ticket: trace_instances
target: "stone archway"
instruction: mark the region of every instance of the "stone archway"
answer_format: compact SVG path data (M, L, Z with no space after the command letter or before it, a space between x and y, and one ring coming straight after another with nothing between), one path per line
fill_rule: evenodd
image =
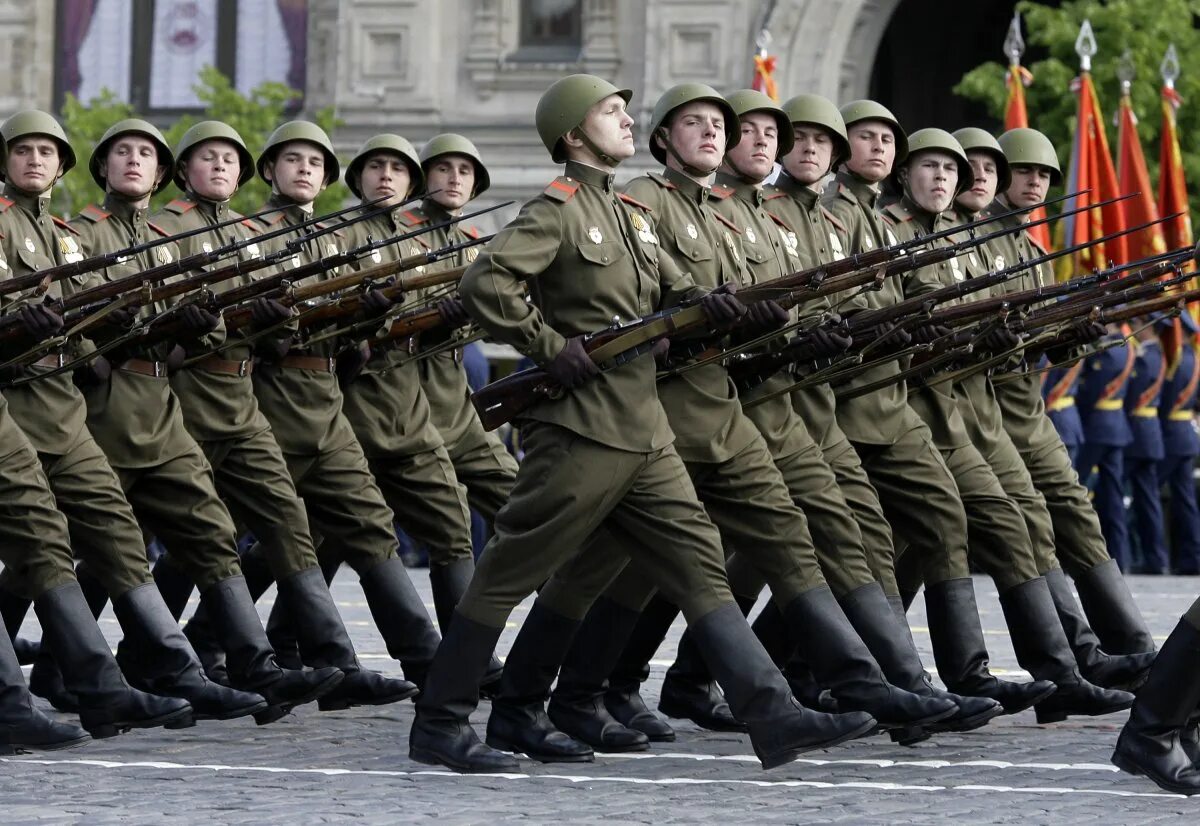
M880 42L902 0L843 0L821 3L810 0L782 0L771 27L775 37L774 50L779 55L783 74L780 79L781 93L786 96L807 92L822 94L840 103L867 96L873 67Z

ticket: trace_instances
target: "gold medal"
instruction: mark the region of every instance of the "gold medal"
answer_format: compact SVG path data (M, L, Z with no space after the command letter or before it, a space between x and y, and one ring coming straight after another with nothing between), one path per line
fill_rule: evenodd
M474 247L470 247L465 252L465 257L468 262L473 262L477 259L479 252L478 248Z

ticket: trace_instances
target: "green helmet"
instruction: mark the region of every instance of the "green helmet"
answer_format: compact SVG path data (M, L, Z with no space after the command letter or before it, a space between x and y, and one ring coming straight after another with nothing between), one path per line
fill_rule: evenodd
M989 132L977 127L965 127L954 132L953 137L957 140L968 155L973 151L986 153L992 156L996 163L998 179L997 188L998 194L1006 191L1012 178L1007 159L999 143Z
M540 99L536 108L535 121L540 138L557 164L566 160L561 141L562 137L581 124L590 107L613 94L619 95L628 104L632 97L632 90L619 89L607 81L593 75L575 74L560 79L550 86Z
M329 137L322 128L311 122L298 120L288 122L278 127L269 137L257 161L256 166L259 177L270 183L265 174L265 165L273 161L278 152L278 148L287 142L300 141L310 143L320 148L324 156L324 182L327 186L337 181L340 175L340 166Z
M840 111L848 131L854 124L869 120L876 120L884 122L892 127L896 148L894 164L899 164L905 160L910 150L907 135L893 114L883 105L871 100L858 100L840 106Z
M209 120L197 123L186 131L175 148L176 168L173 180L180 189L187 190L187 184L182 167L191 151L204 142L211 140L222 140L233 144L236 148L240 163L238 185L242 186L254 176L253 157L241 137L234 128L220 121Z
M1031 165L1041 166L1050 170L1052 186L1062 183L1062 174L1054 146L1044 134L1032 128L1015 128L1004 133L998 139L998 143L1005 155L1010 166Z
M9 147L20 138L31 135L42 135L52 138L58 146L62 163L62 173L64 174L76 165L76 156L61 125L51 114L38 110L25 110L13 114L0 125L0 136ZM3 178L3 170L0 170L0 178Z
M360 184L362 170L369 156L382 152L399 155L408 167L412 183L411 193L421 192L424 187L424 175L419 157L413 145L406 139L398 135L386 133L374 136L366 141L348 165L346 173L346 184L353 194L361 199L362 195Z
M778 125L778 145L776 160L789 153L794 146L794 133L787 113L782 109L767 94L751 89L742 89L729 94L726 98L739 119L751 113L762 112L774 117ZM726 148L731 148L734 144Z
M974 174L963 148L951 134L939 128L925 128L913 133L908 139L908 154L905 161L911 161L924 151L940 151L950 154L956 160L958 169L958 180L955 192L956 196L964 189L972 185L974 180ZM896 183L900 184L897 168L893 173Z
M106 131L94 149L89 160L89 169L94 180L103 190L106 186L105 178L100 173L101 161L105 159L111 144L119 137L130 134L136 134L148 139L155 145L158 156L158 165L167 167L168 173L174 168L174 156L159 129L145 120L132 118L119 121ZM153 190L156 194L170 184L170 175L166 174Z
M729 102L711 87L700 83L683 83L668 89L655 104L650 125L650 150L653 157L662 163L666 164L666 153L654 138L660 127L664 126L672 112L688 103L705 102L715 105L724 114L725 122L726 152L736 145L740 138L740 130L737 116Z
M448 154L456 154L469 158L474 162L475 172L475 184L472 197L477 197L490 187L490 175L476 146L464 136L452 133L444 133L431 138L422 148L419 158L423 172L427 173L429 165L436 159Z
M850 146L845 123L841 113L834 103L825 97L814 94L801 94L786 101L782 106L792 125L810 124L822 127L830 133L835 145L831 166L835 167L850 156Z

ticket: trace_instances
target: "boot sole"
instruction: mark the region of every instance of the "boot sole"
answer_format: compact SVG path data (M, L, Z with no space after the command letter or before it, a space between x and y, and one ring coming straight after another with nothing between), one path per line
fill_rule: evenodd
M1057 692L1057 687L1055 686L1044 691L1031 699L1026 703L1010 709L1001 705L1004 710L1004 714L1009 715L1020 713L1034 707L1038 704L1044 701Z
M196 713L194 718L198 721L203 721L214 720L219 721L235 719L260 713L264 711L270 706L265 700L239 709L228 709L222 712L210 713Z
M953 708L922 718L911 720L905 720L901 722L892 722L880 721L878 724L883 730L888 731L921 728L927 727L930 724L938 722L952 716L956 713L956 708Z
M1200 793L1200 788L1193 786L1181 786L1172 783L1144 770L1143 768L1121 753L1115 751L1109 761L1122 771L1135 776L1145 776L1162 789L1168 791L1179 794L1191 796Z
M191 727L195 725L193 711L189 706L183 709L153 718L131 721L118 721L90 726L82 726L93 739L107 739L127 732L133 729L144 729L160 727L173 730Z
M746 733L748 728L743 724L730 724L702 717L681 706L676 706L670 701L664 702L660 699L658 710L663 714L674 719L684 719L689 720L702 728L710 731Z
M280 703L269 705L266 709L255 714L254 718L257 725L266 725L276 721L287 715L295 707L313 702L317 700L334 689L345 677L343 672L338 671L315 686L306 694L299 698ZM245 690L255 691L254 687Z
M931 738L933 732L932 728L928 729L918 726L913 727L907 727L889 730L889 735L891 740L896 743L903 746L911 746L927 740Z
M318 710L323 711L338 711L356 707L369 706L381 706L403 701L417 696L421 692L415 687L408 690L384 697L361 700L330 699L328 695L318 698Z
M1004 708L998 704L995 708L960 720L947 720L931 725L928 730L932 733L951 732L964 732L977 729L985 725L996 717L1004 715Z
M20 743L10 743L0 744L0 754L32 753L42 751L56 751L77 748L89 742L94 738L88 735L68 740L51 743L32 744Z
M1129 709L1133 703L1119 703L1105 708L1089 711L1059 711L1045 712L1035 709L1037 724L1049 724L1063 722L1071 716L1102 716L1120 711Z
M457 761L447 760L438 753L410 745L409 758L414 761L425 764L442 766L461 773L478 774L516 773L520 771L520 764L514 759L510 766L481 766L462 763Z
M532 752L516 744L498 737L489 736L484 740L489 747L500 751L521 754L532 760L541 763L577 763L594 762L595 758L594 753L574 755L563 755L544 752Z
M759 754L760 761L764 770L769 770L794 761L800 755L811 751L833 747L847 741L861 737L875 729L876 725L875 721L869 721L852 730L823 742L790 749L781 753L765 758Z

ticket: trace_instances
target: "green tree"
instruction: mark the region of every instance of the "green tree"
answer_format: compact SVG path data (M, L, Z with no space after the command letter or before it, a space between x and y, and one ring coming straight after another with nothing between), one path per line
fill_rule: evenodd
M204 117L184 116L163 132L169 145L175 146L185 131L200 119L220 119L236 129L255 157L272 131L287 118L284 110L301 94L281 83L267 82L260 84L247 95L238 91L224 74L212 67L204 67L194 88L204 107ZM99 96L85 104L69 94L62 110L62 123L79 159L80 169L66 176L55 189L55 210L65 215L71 215L88 203L99 199L99 194L85 167L96 144L107 128L120 119L134 116L132 107L120 101L113 92L104 88ZM247 214L256 211L269 195L270 187L256 176L239 189L230 203L234 209ZM318 212L335 210L347 195L341 184L334 184L319 196L316 207ZM342 123L330 107L317 111L312 119L329 133ZM153 204L156 208L178 196L178 190L172 185L155 197Z
M1200 0L1067 0L1057 9L1030 0L1021 0L1016 7L1023 16L1025 40L1049 56L1028 66L1036 78L1026 93L1030 124L1047 134L1056 146L1065 171L1075 129L1077 98L1070 90L1071 80L1079 74L1079 60L1074 47L1083 20L1090 20L1098 47L1091 71L1104 116L1109 123L1108 135L1111 152L1116 153L1116 130L1112 125L1120 97L1120 86L1116 72L1123 53L1128 49L1137 72L1130 94L1152 182L1157 186L1162 82L1159 67L1168 45L1174 42L1182 71L1175 85L1184 102L1177 112L1178 128L1187 178L1194 192L1191 203L1193 214L1200 208L1200 155L1192 152L1200 126L1200 31L1194 27L1200 16ZM991 61L971 69L954 89L957 94L983 102L996 117L1002 119L1006 99L1005 64Z

